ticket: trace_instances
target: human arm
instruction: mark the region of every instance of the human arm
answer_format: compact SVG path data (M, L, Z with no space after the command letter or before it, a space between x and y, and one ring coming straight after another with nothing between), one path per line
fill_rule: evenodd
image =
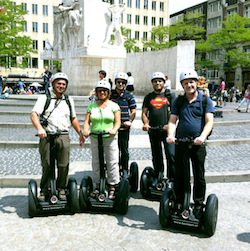
M87 138L89 137L90 133L89 128L90 130L90 117L91 113L89 112L88 111L83 125L83 136Z
M114 113L115 116L114 121L115 119L114 123L114 127L109 131L110 136L112 136L116 134L116 133L119 129L121 125L121 111L119 110Z
M130 109L130 112L129 121L125 121L124 124L126 127L131 127L132 123L135 118L136 114L136 109Z
M79 136L79 141L81 147L84 143L85 141L85 140L82 133L78 118L77 117L73 117L75 118L72 118L72 125L75 130L78 134Z
M40 122L40 120L36 112L32 112L31 114L31 118L30 116L32 122L34 126L37 130L38 135L40 138L44 138L47 137L46 131L45 131Z
M148 118L147 116L148 112L148 108L144 107L142 111L142 117L143 127L142 126L143 131L149 131L149 126L150 128Z
M171 114L168 124L168 132L167 143L172 144L176 143L175 142L175 137L176 127L177 117L178 119L177 115Z
M200 145L204 143L207 138L213 127L214 118L213 113L205 113L205 125L202 132L200 136L194 139L194 144L196 145Z

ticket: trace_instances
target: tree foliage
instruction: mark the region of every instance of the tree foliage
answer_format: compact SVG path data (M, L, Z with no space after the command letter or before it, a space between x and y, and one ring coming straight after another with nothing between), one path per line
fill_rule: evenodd
M250 43L250 31L248 27L250 26L250 19L245 17L241 17L241 16L237 14L234 14L226 16L226 20L221 22L224 28L218 30L217 32L208 36L206 41L202 41L196 44L196 48L198 52L204 53L217 51L219 54L219 59L224 63L224 67L226 71L230 71L238 67L236 66L250 67L250 59L249 55L243 51L243 46ZM200 64L202 65L203 63L201 60ZM215 64L210 66L212 68Z
M177 45L177 41L182 40L192 40L203 39L205 32L205 28L201 26L204 21L204 15L199 13L189 13L184 15L182 20L177 21L174 25L166 26L158 26L153 28L151 32L151 39L146 40L142 38L142 42L145 48L150 48L153 50L160 50L172 47Z
M36 52L32 50L32 44L33 42L30 37L21 35L21 32L24 30L22 26L26 23L23 15L27 14L27 11L24 11L22 5L15 5L9 0L1 0L0 7L0 59L1 57L0 65L3 67L8 67L11 59L11 66L20 67L25 67L28 60L16 60L16 57L26 58L30 57L30 52Z
M126 27L121 26L122 36L123 34L124 40L124 46L126 49L126 50L128 53L133 51L134 52L139 52L140 50L136 45L136 40L134 39L128 38L128 33L132 31L129 29L124 28Z

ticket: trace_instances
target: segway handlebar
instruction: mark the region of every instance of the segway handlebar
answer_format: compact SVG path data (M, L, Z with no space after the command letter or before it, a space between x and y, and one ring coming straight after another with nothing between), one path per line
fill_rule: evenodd
M163 127L163 125L159 125L157 126L149 127L149 131L153 131L153 130L155 131L160 130L158 131L163 130L164 125Z
M109 135L109 132L105 131L98 131L96 132L91 132L90 135L98 135L96 136L101 135Z
M70 133L67 131L58 131L56 132L47 132L45 133L49 136L56 136L63 135L67 135ZM39 136L37 133L35 136Z
M176 138L175 141L177 143L183 143L186 144L184 143L189 144L194 144L194 138L192 137L185 137L183 138ZM203 142L202 145L205 145L205 142Z

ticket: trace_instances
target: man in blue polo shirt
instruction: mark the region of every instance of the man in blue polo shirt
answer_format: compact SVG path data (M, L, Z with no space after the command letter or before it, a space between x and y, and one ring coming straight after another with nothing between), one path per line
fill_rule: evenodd
M127 83L128 77L127 73L120 72L116 74L115 79L115 83L116 87L114 91L112 89L111 100L115 102L120 106L121 110L121 126L118 132L118 142L120 154L120 164L122 167L123 173L123 177L127 178L128 176L128 169L129 153L128 148L129 136L130 128L134 119L136 115L136 102L133 95L131 93L127 93L125 89Z
M204 164L205 162L206 151L204 143L212 129L213 125L213 116L214 110L212 101L208 96L206 99L206 106L203 105L203 94L197 91L198 77L197 72L193 70L188 70L181 73L180 77L180 81L185 92L180 106L179 98L174 101L168 126L168 134L167 141L170 145L175 143L176 138L189 138L194 140L193 145L178 143L175 148L175 160L176 158L174 186L176 197L176 203L179 210L184 202L184 167L183 159L184 153L188 154L188 158L192 160L192 168L194 177L193 198L195 205L194 212L195 218L200 218L202 214L206 188ZM189 179L189 191L190 189L190 176ZM179 121L176 129L177 119Z

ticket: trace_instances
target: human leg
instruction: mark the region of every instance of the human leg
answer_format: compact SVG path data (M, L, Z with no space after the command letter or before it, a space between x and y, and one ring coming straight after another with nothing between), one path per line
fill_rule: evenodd
M119 160L123 170L124 170L128 171L129 153L128 149L129 135L129 130L120 130L118 134L118 142L120 154L120 158Z
M164 137L163 141L165 152L166 157L167 161L167 177L172 181L174 180L175 172L175 145L173 144L168 144L166 141L166 137Z
M99 159L98 144L98 140L95 138L91 137L91 144L92 160L92 166L93 178L93 182L97 184L101 183L100 182L100 164Z

